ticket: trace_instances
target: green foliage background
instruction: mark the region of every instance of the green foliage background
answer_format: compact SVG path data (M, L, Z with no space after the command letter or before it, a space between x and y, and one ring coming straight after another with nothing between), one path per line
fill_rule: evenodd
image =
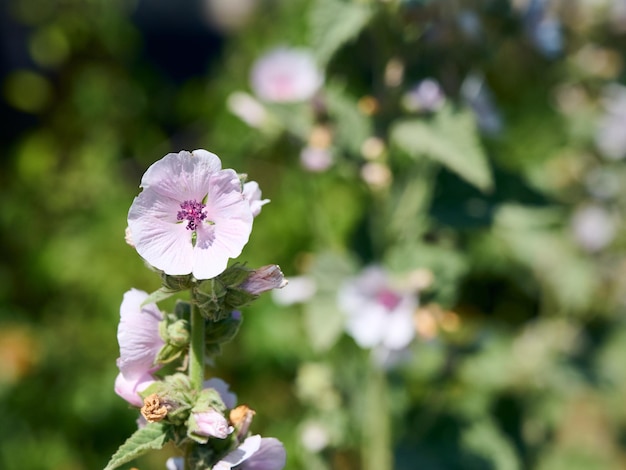
M133 287L153 292L160 284L124 240L125 218L145 168L168 152L205 147L221 157L225 166L249 174L272 201L256 220L252 237L241 258L251 266L279 263L288 277L305 273L318 279L318 293L306 306L277 306L268 295L247 309L241 334L225 348L214 369L257 413L253 429L286 443L289 469L372 469L377 461L397 469L616 469L625 467L626 325L626 270L624 213L626 170L623 160L606 158L593 139L606 107L602 98L606 85L624 82L625 22L616 16L615 1L544 1L549 16L558 20L564 43L561 52L547 54L534 44L526 9L543 2L422 0L259 0L252 16L239 29L217 30L208 22L190 51L180 50L180 67L190 71L181 78L147 53L148 38L137 14L146 4L109 0L16 0L3 3L4 50L22 52L24 60L5 61L2 79L3 118L0 197L0 469L52 469L75 470L103 468L111 454L135 428L136 411L114 394L117 324L122 293ZM441 323L434 336L419 336L406 359L387 371L372 370L367 355L344 333L334 297L340 281L368 263L379 263L396 273L428 269L435 281L421 296L422 305L456 320L453 328ZM336 163L324 173L306 172L298 157L317 123L309 105L267 105L275 124L266 130L250 128L227 109L227 97L236 90L250 93L249 72L255 59L276 45L310 47L324 68L326 80L322 92ZM571 224L577 210L588 205L602 206L616 230L611 242L591 252L578 245ZM481 76L504 123L500 132L483 134L461 90L467 76ZM445 107L434 113L415 113L402 108L402 95L427 76L439 80L447 96ZM372 135L382 140L385 149L375 160L390 173L390 183L372 187L360 175L368 161L362 145ZM303 445L302 432L312 422L325 428L329 444L315 452ZM176 55L176 31L158 11L162 52ZM135 462L140 469L163 468L171 447ZM395 60L403 71L400 83L390 83L385 72ZM364 112L364 96L377 100L377 112ZM186 6L171 22L195 13Z

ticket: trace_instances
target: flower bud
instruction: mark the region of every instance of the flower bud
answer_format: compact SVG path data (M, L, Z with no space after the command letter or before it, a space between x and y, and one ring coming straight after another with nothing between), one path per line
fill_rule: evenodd
M224 439L232 432L234 428L228 425L226 418L222 414L212 408L210 411L192 413L189 427L196 435Z
M167 326L167 336L166 341L171 344L179 347L186 346L189 342L190 333L189 330L190 329L188 321L183 319L175 321L175 322Z
M254 295L258 295L269 290L281 288L288 284L284 276L278 265L268 265L253 271L243 283L238 288Z

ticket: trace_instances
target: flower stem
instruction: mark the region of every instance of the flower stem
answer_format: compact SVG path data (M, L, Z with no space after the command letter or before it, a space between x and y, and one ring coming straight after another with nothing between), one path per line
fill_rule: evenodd
M191 305L191 337L189 355L189 374L191 385L194 390L201 391L204 379L204 355L205 333L205 321L194 302L192 300Z
M384 371L375 365L370 363L369 376L365 385L365 401L366 405L365 412L364 432L361 451L362 467L365 470L393 469L393 459L391 445L390 415L387 378Z

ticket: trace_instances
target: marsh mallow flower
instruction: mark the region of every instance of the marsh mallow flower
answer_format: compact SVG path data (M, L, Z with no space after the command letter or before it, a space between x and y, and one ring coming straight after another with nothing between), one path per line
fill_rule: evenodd
M115 382L115 392L134 406L140 406L144 404L138 394L154 381L151 374L160 367L154 363L158 354L165 343L159 334L159 323L164 318L156 304L140 305L149 295L145 292L134 288L125 293L120 308L120 321L117 334L120 351L120 356L116 362L120 372Z
M261 199L262 195L261 191L257 182L253 181L244 183L242 193L245 200L249 202L251 211L255 218L261 211L262 206L270 202L270 199Z
M357 344L364 348L382 347L389 350L399 350L409 345L415 335L413 316L418 302L415 294L401 291L393 286L389 277L383 269L377 266L365 268L360 275L345 282L341 287L338 294L339 307L346 314L346 332L353 337Z
M225 270L229 259L239 256L251 233L254 211L259 210L264 201L254 200L254 209L250 200L245 197L239 176L233 169L222 169L219 157L205 150L196 150L169 154L149 167L141 181L142 192L133 201L128 216L128 223L137 252L151 265L169 275L181 275L192 274L197 279L212 279Z
M263 101L282 103L306 101L313 97L322 84L323 77L315 62L313 55L306 49L281 47L272 50L258 59L253 65L251 73L251 86L255 94Z

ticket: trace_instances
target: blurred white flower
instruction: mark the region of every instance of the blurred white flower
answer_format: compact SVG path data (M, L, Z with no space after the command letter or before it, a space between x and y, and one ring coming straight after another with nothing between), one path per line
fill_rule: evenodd
M315 61L311 51L301 48L291 48L281 47L272 50L258 59L253 65L251 73L251 86L257 97L264 101L282 103L306 101L313 97L323 82L323 76Z
M262 104L250 95L244 92L239 91L229 94L227 101L227 109L251 127L256 128L263 127L269 120L269 116Z
M320 423L312 421L307 421L303 426L300 433L300 439L304 447L310 452L315 453L322 451L329 443L329 437L328 430Z
M578 244L585 249L592 252L602 249L612 241L615 235L616 227L613 219L606 209L600 206L592 205L579 208L575 213L571 221L573 235Z
M296 276L294 277L289 277L289 283L279 290L273 290L272 295L273 299L276 304L285 306L297 303L303 303L307 301L316 293L317 287L315 282L311 277L305 276Z
M360 275L345 282L340 288L338 295L339 308L345 313L347 319L346 326L347 333L352 336L359 346L366 348L382 347L389 350L399 350L409 345L415 335L414 321L413 316L418 304L417 296L413 293L400 291L393 286L388 275L381 267L372 266L363 270Z
M599 120L595 136L596 145L602 154L607 158L613 160L623 159L626 155L626 87L616 84L612 84L605 87L602 100L605 109L605 113Z

